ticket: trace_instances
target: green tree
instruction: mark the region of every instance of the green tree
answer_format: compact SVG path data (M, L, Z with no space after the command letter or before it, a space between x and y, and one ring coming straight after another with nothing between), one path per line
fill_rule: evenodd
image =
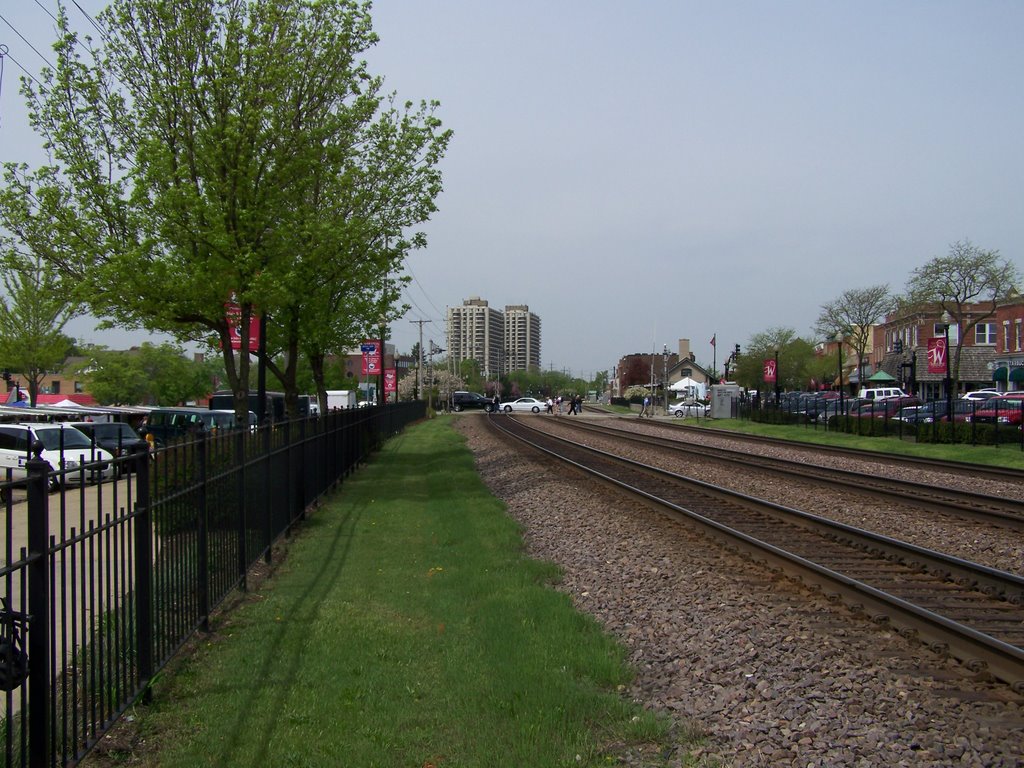
M28 382L30 404L35 407L41 383L47 372L61 368L74 346L74 340L63 333L65 325L82 310L65 289L56 270L37 255L12 252L0 264L6 296L0 297L0 360L5 368L22 374Z
M188 358L180 347L165 342L159 345L144 343L140 348L124 351L112 351L100 346L87 350L88 361L79 367L91 394L103 405L177 405L205 397L214 389L213 383L220 370L218 361L196 361Z
M111 351L100 346L85 351L88 361L79 366L79 372L90 394L102 405L133 405L156 404L147 397L149 390L147 381L140 376L138 366L134 364L133 356L123 351Z
M416 215L404 216L403 205L411 196L421 202L440 187L434 166L447 140L429 107L388 111L380 116L382 79L370 76L360 56L375 43L368 3L346 0L117 0L97 18L105 33L99 43L82 45L59 14L56 69L44 72L40 89L25 85L35 131L46 138L52 162L34 171L23 165L7 164L0 213L6 222L42 241L64 274L77 279L94 312L122 325L169 332L181 340L204 340L219 348L238 411L247 410L250 358L257 341L242 333L240 349L233 349L228 300L236 304L238 325L247 330L251 316L269 316L267 363L294 395L299 340L314 327L335 338L310 341L312 350L339 348L350 342L337 336L381 315L407 241L397 235ZM365 283L364 260L370 260L379 279ZM415 141L405 143L407 127L428 150L417 154ZM337 285L359 291L339 296ZM412 170L401 163L422 163Z
M1019 280L1020 276L1015 266L997 251L980 249L966 240L951 244L948 255L935 258L913 271L908 283L906 296L901 300L901 308L907 310L948 312L960 331L957 335L955 350L950 358L951 374L954 382L959 382L960 355L964 339L977 325L995 314L999 301L1007 296Z
M778 359L778 386L781 391L802 391L808 388L812 381L823 375L819 370L821 365L812 342L798 336L794 329L775 327L752 336L745 346L745 351L738 360L735 372L735 381L746 388L759 390L767 397L774 388L764 382L764 363L768 360Z

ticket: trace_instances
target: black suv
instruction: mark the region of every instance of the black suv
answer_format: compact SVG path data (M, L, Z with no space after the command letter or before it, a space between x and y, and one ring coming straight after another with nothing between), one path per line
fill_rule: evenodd
M130 425L122 422L72 422L71 426L86 434L96 445L116 457L128 455L138 452L147 452L149 448L149 443L135 432ZM115 472L119 475L124 468L122 463L115 463Z
M492 407L492 401L478 393L463 391L457 391L452 394L452 400L451 405L453 411L458 412L468 409L483 409L486 411L490 411Z

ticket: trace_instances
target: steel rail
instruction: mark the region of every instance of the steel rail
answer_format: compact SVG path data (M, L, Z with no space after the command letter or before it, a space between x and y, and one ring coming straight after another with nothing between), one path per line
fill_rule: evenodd
M883 477L873 474L774 457L758 456L733 449L685 444L592 422L560 420L557 425L672 451L726 464L750 466L784 476L815 482L825 480L831 485L838 485L860 493L892 501L894 497L903 503L929 510L935 509L959 516L968 516L987 523L1017 530L1024 530L1024 501L988 494L939 487L914 481Z
M909 544L643 464L527 427L514 418L488 418L492 427L536 451L639 498L649 504L702 527L729 546L871 615L876 621L885 620L914 635L935 651L947 653L975 672L983 671L1024 693L1024 578ZM664 498L667 483L690 498L698 495L722 517L752 510L763 520L744 520L746 531L707 513ZM957 606L965 618L953 619L924 604L929 600ZM910 594L902 596L865 580L874 577L880 584L891 569L897 571L888 581ZM645 489L637 478L658 478L663 488ZM814 557L797 553L794 546L801 535ZM998 639L992 632L1001 632L1013 640ZM834 566L825 563L833 549ZM860 575L848 572L860 565ZM970 621L990 623L971 627ZM776 542L767 541L767 535L775 535ZM617 475L616 468L631 479Z

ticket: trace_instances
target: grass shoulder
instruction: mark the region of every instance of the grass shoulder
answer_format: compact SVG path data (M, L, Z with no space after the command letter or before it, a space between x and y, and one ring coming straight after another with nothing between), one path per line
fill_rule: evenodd
M814 444L825 445L945 461L970 462L991 466L998 466L1024 470L1024 453L1015 445L992 446L961 444L950 444L920 443L895 437L866 437L835 430L793 425L778 425L735 419L687 419L685 423L714 430L725 430Z
M501 765L588 766L623 764L623 755L645 755L644 766L666 765L670 751L679 760L678 744L696 737L622 695L631 678L625 649L551 585L561 576L555 565L526 558L518 525L480 480L468 447L446 418L420 422L393 440L305 522L272 575L194 644L193 650L154 686L153 703L132 712L137 735L123 751L103 750L83 765L233 766L478 766Z

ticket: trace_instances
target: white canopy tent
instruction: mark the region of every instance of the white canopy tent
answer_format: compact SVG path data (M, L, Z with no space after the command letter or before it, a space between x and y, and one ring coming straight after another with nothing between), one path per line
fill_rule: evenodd
M706 385L689 377L684 377L668 387L670 391L679 393L682 398L687 399L704 399L706 396Z

